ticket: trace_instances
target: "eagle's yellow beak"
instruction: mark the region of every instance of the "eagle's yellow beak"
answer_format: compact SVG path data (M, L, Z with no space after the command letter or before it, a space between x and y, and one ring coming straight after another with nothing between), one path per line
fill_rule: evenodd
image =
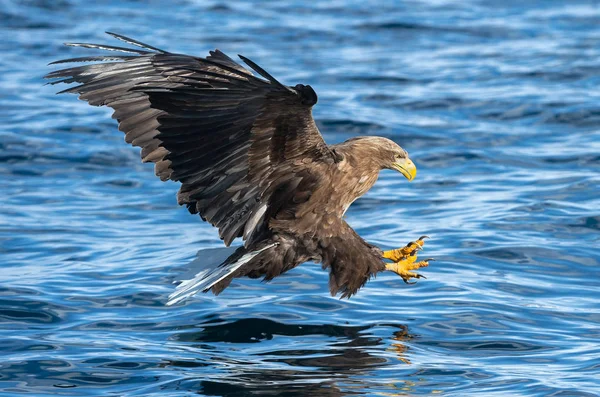
M398 171L403 175L411 182L415 177L417 172L415 164L409 158L405 158L393 163L392 168Z

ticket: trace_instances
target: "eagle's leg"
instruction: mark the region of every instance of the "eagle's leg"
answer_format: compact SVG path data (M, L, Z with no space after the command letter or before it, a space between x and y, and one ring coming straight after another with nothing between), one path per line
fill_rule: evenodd
M429 266L429 261L433 261L435 259L427 259L423 261L416 262L418 250L421 250L424 244L424 239L429 237L427 236L421 236L418 240L408 243L405 247L397 249L386 251L383 254L383 258L389 259L393 261L393 263L386 263L386 269L394 272L401 276L405 283L410 284L415 284L408 281L412 278L426 278L420 274L410 271Z

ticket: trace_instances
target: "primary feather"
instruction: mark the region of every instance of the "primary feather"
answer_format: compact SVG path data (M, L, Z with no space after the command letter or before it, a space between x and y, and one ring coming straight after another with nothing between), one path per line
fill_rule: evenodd
M116 38L142 48L146 51L104 45L75 43L68 45L139 54L137 56L76 58L77 62L105 60L116 62L87 65L53 72L46 76L68 83L75 82L81 84L61 92L78 93L81 99L97 106L104 105L111 107L127 142L142 148L142 161L155 163L156 174L163 180L169 179L182 182L177 201L216 226L227 245L243 234L245 225L251 218L254 222L261 221L252 217L270 184L265 182L282 167L287 167L281 162L264 162L275 148L262 144L263 140L274 138L283 129L302 129L308 140L321 148L317 151L305 152L298 147L286 154L288 158L303 156L328 156L328 151L310 115L310 109L299 107L297 95L272 78L269 82L259 79L218 50L205 58L170 53L126 37L110 33ZM253 234L262 225L254 225L244 239L251 243ZM250 61L261 73L265 72ZM260 117L268 112L269 118Z

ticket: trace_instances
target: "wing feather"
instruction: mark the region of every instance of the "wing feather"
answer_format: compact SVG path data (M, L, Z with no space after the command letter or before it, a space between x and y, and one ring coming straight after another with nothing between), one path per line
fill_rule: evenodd
M155 173L163 180L169 179L181 182L177 201L218 228L220 235L228 246L236 237L244 237L247 246L268 229L268 221L289 204L294 204L294 189L302 180L318 181L318 176L310 175L310 170L290 166L297 158L309 158L311 162L333 162L335 158L323 140L312 118L311 107L316 101L316 96L310 87L301 90L285 86L251 60L241 57L244 62L266 80L257 77L219 50L212 51L206 58L171 53L122 35L106 32L117 39L138 48L128 48L101 44L73 43L67 45L134 55L112 55L72 58L54 63L79 62L103 62L57 70L46 75L56 83L78 83L62 92L76 93L91 105L111 107L127 142L141 148L142 161L155 163Z
M130 38L116 33L110 32L107 31L106 33L111 36L117 39L126 43L146 49L151 51L155 51L161 53L165 53L166 51L157 48L149 45Z
M149 51L144 51L122 47L105 45L98 44L80 43L65 43L65 45L73 47L80 47L94 49L99 49L111 51L121 52L128 53L147 54Z

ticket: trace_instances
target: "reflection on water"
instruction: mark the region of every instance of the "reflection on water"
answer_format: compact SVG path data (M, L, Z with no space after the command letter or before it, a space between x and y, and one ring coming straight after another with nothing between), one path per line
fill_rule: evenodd
M0 185L0 213L0 395L5 396L247 396L443 395L450 396L597 396L600 389L600 293L600 155L599 67L600 9L590 1L516 1L304 2L204 2L181 0L90 2L75 0L7 0L0 3ZM214 230L176 205L176 185L155 180L151 165L140 164L137 150L127 147L108 110L90 107L41 84L52 60L85 55L79 49L62 47L62 41L111 43L104 30L122 33L168 50L201 55L216 47L230 54L246 54L286 84L311 84L320 96L314 117L330 143L369 133L392 138L408 150L420 171L412 184L385 171L371 192L348 210L347 221L367 240L388 250L424 234L432 236L424 254L439 259L426 270L428 279L407 287L394 275L380 275L349 301L329 297L326 274L319 265L305 264L268 284L255 280L236 280L219 298L203 294L177 307L164 307L173 283L200 250L223 247Z
M178 374L177 378L158 382L160 391L194 390L204 395L261 394L288 395L345 395L354 388L359 388L376 370L410 365L408 348L404 343L414 338L403 324L370 324L357 326L336 324L288 323L262 318L243 318L230 321L213 312L191 324L176 320L161 325L151 318L148 322L104 319L93 324L62 326L66 319L55 315L56 333L38 334L35 325L40 319L49 323L50 313L60 310L42 302L5 299L0 308L3 320L30 325L25 331L29 338L13 336L1 344L2 351L15 357L24 354L31 357L27 360L13 360L0 364L1 381L8 386L6 391L16 393L47 388L69 389L78 387L101 388L112 385L119 389L133 383L158 381L164 377L153 374L173 371ZM169 332L166 345L158 338L153 349L165 352L157 357L146 355L147 343L139 339L141 335L160 335ZM73 351L63 359L53 358L63 348ZM91 341L80 335L80 330L93 333L97 336ZM126 337L118 343L114 340L124 333L139 337ZM164 297L154 296L147 300L163 300ZM394 381L404 384L401 379L394 376ZM114 353L108 356L103 353L110 350ZM5 296L14 291L4 290Z
M401 341L410 338L406 326L386 325L344 326L328 324L319 325L309 324L300 325L282 323L264 319L250 318L227 323L217 318L197 326L200 330L176 334L173 338L205 353L212 351L217 352L214 344L224 343L232 345L231 350L237 350L236 344L240 344L239 349L247 349L242 345L270 341L270 346L258 349L254 360L248 361L233 358L218 357L218 365L223 368L223 373L211 380L202 380L202 394L219 395L225 391L243 393L271 393L279 395L343 395L337 384L347 385L354 383L351 377L361 374L365 376L378 369L395 364L399 360L405 363L409 363L405 357L406 347L402 348ZM369 331L375 327L388 329L398 328L402 330L393 333L394 342L388 350L396 353L398 358L381 356L376 353L389 342L382 338L373 336ZM216 356L207 359L214 360Z
M411 363L407 356L408 350L408 345L405 343L414 337L408 333L408 328L405 326L399 326L400 330L395 332L394 331L393 341L390 348L397 356L399 360L403 361L405 363L410 365Z

